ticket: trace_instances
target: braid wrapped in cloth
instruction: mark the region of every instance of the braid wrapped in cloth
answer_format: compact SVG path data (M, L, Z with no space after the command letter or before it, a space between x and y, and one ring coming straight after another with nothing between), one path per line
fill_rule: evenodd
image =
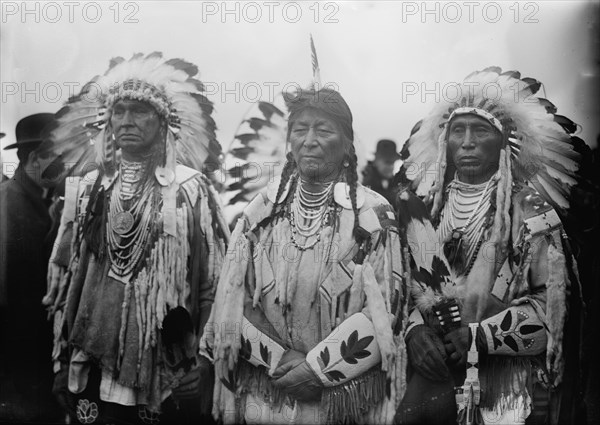
M489 353L480 359L481 397L480 406L499 419L513 408L519 408L527 417L535 388L546 386L545 398L552 397L551 405L559 406L567 391L556 391L565 376L565 337L579 344L578 330L573 336L566 333L567 319L576 322L581 306L580 285L560 218L568 211L570 191L579 182L576 125L565 117L557 114L555 105L536 95L542 84L533 78L523 78L515 71L503 72L495 66L469 75L462 87L462 96L455 102L441 103L415 127L402 151L405 161L397 178L413 195L406 191L399 199L399 214L411 251L413 263L411 288L415 320L435 329L442 338L446 332L435 316L438 305L450 299L459 305L462 325L479 322L487 347L477 347ZM503 135L497 174L492 177L494 187L478 244L470 261L455 261L450 265L443 249L448 240L442 240L438 227L448 202L448 186L457 172L455 166L447 161L447 132L453 117L469 113L486 120ZM559 409L538 411L533 407L534 414L550 413L550 423L559 421ZM495 98L485 89L493 84L497 89ZM446 249L453 259L461 254L455 250ZM577 376L577 369L569 369Z
M292 420L313 423L363 422L374 423L391 423L396 409L404 393L406 356L401 332L406 322L404 268L393 210L382 197L358 184L356 178L351 113L340 95L330 90L313 91L307 90L290 103L290 123L305 107L318 109L339 123L348 145L347 170L333 187L327 220L314 247L302 250L290 242L292 229L288 216L291 202L299 185L299 173L293 155L289 154L281 178L249 204L234 231L209 321L201 343L201 353L213 359L218 380L215 384L213 416L227 423L235 422L282 423ZM313 384L320 386L321 395L317 401L296 400L282 389L275 387L273 373L279 363L290 351L301 352L314 377Z

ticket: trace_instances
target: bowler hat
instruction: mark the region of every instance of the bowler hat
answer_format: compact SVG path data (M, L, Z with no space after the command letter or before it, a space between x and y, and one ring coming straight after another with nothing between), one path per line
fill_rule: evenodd
M377 157L393 159L394 161L400 159L401 157L397 150L396 144L394 141L386 139L381 139L377 144L375 156Z
M5 147L4 150L12 149L29 146L34 148L34 144L38 144L41 143L43 137L42 133L44 128L53 120L55 114L49 113L39 113L37 114L29 115L18 122L15 130L17 142Z

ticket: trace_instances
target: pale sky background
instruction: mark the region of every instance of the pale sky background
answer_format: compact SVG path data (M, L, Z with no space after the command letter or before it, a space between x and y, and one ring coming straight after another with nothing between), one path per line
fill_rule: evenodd
M558 108L559 113L568 116L582 126L581 137L593 147L600 131L598 97L598 25L599 1L492 2L426 3L429 14L424 13L422 2L286 2L227 2L120 2L76 3L71 18L65 2L26 4L31 13L23 14L22 2L2 2L2 18L0 31L2 100L0 130L8 135L0 141L2 148L14 142L14 128L19 119L32 113L57 111L69 97L69 85L80 87L95 75L106 71L110 59L115 56L129 57L136 52L162 51L167 58L180 57L199 65L200 79L219 91L208 96L215 104L219 140L226 150L260 86L263 100L270 100L270 85L280 90L286 83L307 85L311 79L309 33L314 35L323 82L334 82L353 110L355 134L362 140L366 154L372 153L379 138L390 138L396 141L399 149L416 121L427 113L435 101L435 94L406 94L407 84L434 91L436 82L443 84L462 80L468 73L493 65L520 71L543 82L547 96ZM10 175L17 158L13 151L2 152L5 172ZM223 15L224 7L235 12ZM299 9L302 15L295 21Z

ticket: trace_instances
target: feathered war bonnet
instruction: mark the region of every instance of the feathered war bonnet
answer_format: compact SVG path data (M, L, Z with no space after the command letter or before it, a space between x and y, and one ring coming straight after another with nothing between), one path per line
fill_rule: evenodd
M109 176L114 173L118 159L110 128L110 119L115 103L122 99L138 100L149 103L156 111L165 125L165 156L160 164L168 181L172 180L175 164L179 163L201 171L206 162L218 162L222 149L216 138L214 121L211 116L213 105L203 94L203 84L195 77L198 72L197 66L181 59L165 60L159 51L147 55L135 54L128 61L120 57L111 59L109 68L104 75L95 77L83 87L79 94L71 98L63 108L56 114L54 127L49 138L41 147L47 154L60 156L66 167L62 174L82 175L98 166Z
M402 172L410 187L418 195L434 203L432 214L439 212L444 187L452 177L446 168L446 131L453 117L463 114L474 114L486 119L503 134L504 149L501 153L500 168L505 164L511 180L532 185L546 201L553 205L559 212L564 213L569 207L569 196L571 188L576 184L579 154L574 149L576 125L566 117L556 114L557 109L550 101L536 95L542 84L534 78L522 78L518 71L503 72L499 67L490 67L481 71L477 71L467 76L462 84L456 86L458 94L454 99L443 99L420 124L413 132L403 148L404 163Z
M56 114L54 126L49 138L41 147L43 154L59 157L64 165L63 176L68 174L81 176L99 167L106 178L112 179L118 167L118 152L110 126L110 118L115 104L122 99L138 100L150 104L156 111L162 121L165 138L154 176L162 187L163 203L164 231L175 236L174 204L176 191L175 168L178 163L201 171L207 160L218 164L221 148L216 138L214 121L211 116L213 105L203 94L203 84L195 77L198 72L197 66L181 59L165 60L159 51L147 55L135 54L128 61L120 57L111 59L109 68L104 75L95 77Z

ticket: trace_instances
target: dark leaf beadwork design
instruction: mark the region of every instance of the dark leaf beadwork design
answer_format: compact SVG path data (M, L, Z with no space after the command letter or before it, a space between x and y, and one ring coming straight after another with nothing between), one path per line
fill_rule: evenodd
M268 365L270 365L269 352L268 348L261 342L259 346L260 352L261 357L264 362Z
M335 382L346 379L345 374L338 370L332 370L335 366L341 362L345 362L349 364L358 364L358 359L362 359L371 355L371 352L366 349L373 340L374 336L369 336L359 339L358 331L354 330L350 335L347 341L342 341L340 348L340 357L330 364L331 359L328 347L326 347L321 351L316 359L323 373L330 381Z
M524 335L526 335L534 333L544 328L543 327L543 326L533 324L535 325L524 325L519 328L519 332Z
M347 341L343 341L340 348L340 353L344 361L350 364L354 364L358 363L358 359L362 359L367 357L372 353L365 349L371 342L375 338L372 336L367 336L358 340L358 332L356 330L352 332Z
M252 346L250 341L245 339L242 335L241 337L241 342L240 355L241 355L243 359L248 360L251 358L252 350Z
M329 372L325 372L326 377L331 381L334 382L338 382L343 379L346 379L346 377L342 372L335 370L333 370Z
M504 343L512 349L513 351L518 352L519 350L518 345L514 338L510 335L506 335L504 339Z
M496 337L497 329L498 331L498 326L496 325L488 324L492 337L494 346L494 350L503 345L501 340L500 339Z
M502 321L500 325L500 327L503 331L507 331L510 329L512 322L512 315L510 310L508 310Z
M325 367L329 364L330 358L330 354L328 348L326 346L324 350L320 352L320 356L322 360L323 364L324 368Z

